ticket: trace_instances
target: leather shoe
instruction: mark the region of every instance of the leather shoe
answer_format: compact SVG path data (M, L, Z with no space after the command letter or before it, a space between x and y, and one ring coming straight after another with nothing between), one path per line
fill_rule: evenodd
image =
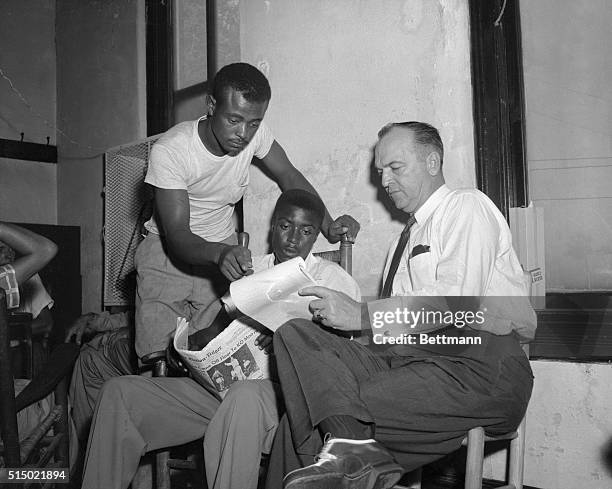
M397 464L390 453L381 445L372 439L366 440L359 440L336 438L330 438L325 444L321 452L315 459L315 464L288 473L284 479L284 489L391 489L401 477L404 472L403 468Z

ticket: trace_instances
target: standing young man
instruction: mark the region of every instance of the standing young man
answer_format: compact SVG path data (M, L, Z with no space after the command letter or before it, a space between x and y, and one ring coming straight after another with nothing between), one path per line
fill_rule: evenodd
M136 326L136 352L139 357L165 349L169 343L178 316L187 318L194 326L204 327L211 323L221 308L217 299L230 282L252 272L250 250L237 244L232 217L235 203L242 199L249 182L249 166L253 157L258 157L282 190L297 188L316 193L313 187L291 163L263 120L271 95L269 83L260 71L245 62L224 66L216 76L207 99L207 114L196 121L183 122L170 129L153 147L145 182L154 187L155 215L146 225L149 234L136 251L135 263L137 271ZM330 242L336 242L344 232L354 239L360 226L351 216L342 216L334 221L326 211L321 231Z

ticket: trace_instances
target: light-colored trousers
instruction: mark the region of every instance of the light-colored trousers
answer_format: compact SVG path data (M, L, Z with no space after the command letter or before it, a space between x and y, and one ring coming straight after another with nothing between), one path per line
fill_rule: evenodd
M109 380L103 387L96 407L89 437L82 489L124 489L128 487L137 470L140 459L147 451L182 444L204 437L204 455L208 488L213 489L256 489L262 451L268 454L278 424L279 416L277 405L276 385L268 380L245 380L232 385L222 403L190 378L153 378L138 376L125 376Z
M137 272L137 287L135 301L135 351L139 358L151 353L165 350L172 340L176 327L177 317L184 317L190 324L190 333L209 326L222 308L219 298L227 291L229 283L216 264L194 266L175 261L166 252L166 245L160 236L149 233L137 248L134 258L134 262ZM237 244L236 234L221 242L227 244Z
M89 342L82 346L74 367L69 392L69 397L72 408L72 415L75 425L78 439L84 444L87 439L89 427L99 393L104 383L111 378L136 373L134 362L132 358L133 352L132 342L129 336L128 327L98 335Z

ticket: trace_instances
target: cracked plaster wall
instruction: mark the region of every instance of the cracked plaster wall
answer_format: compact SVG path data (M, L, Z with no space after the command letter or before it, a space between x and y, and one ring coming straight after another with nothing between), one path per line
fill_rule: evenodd
M610 417L610 403L612 399L612 370L609 364L591 364L550 361L532 361L531 365L535 376L534 389L528 410L525 455L525 484L544 489L609 489L612 485L612 421ZM490 456L485 463L484 477L502 479L505 472L505 452L501 451Z
M467 0L390 0L386 1L316 0L306 2L295 0L250 0L240 2L241 58L261 68L269 78L273 94L266 120L296 167L300 169L318 190L333 216L349 213L360 221L362 229L354 250L355 274L364 295L376 295L390 236L401 229L402 223L391 218L389 200L380 193L378 179L371 174L372 147L378 130L388 121L419 120L430 122L439 128L446 147L445 176L452 187L474 186L472 100L469 56ZM245 229L251 233L251 247L257 254L267 250L267 230L272 207L279 193L278 186L254 169L245 203ZM325 240L319 237L315 250L329 248Z

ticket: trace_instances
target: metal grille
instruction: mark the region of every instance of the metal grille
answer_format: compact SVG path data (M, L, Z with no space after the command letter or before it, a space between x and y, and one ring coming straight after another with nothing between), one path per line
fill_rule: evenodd
M110 149L105 153L105 201L104 224L104 306L122 306L134 304L135 288L134 255L136 248L142 239L142 226L152 213L152 191L144 182L151 147L160 136L153 136L143 140Z

